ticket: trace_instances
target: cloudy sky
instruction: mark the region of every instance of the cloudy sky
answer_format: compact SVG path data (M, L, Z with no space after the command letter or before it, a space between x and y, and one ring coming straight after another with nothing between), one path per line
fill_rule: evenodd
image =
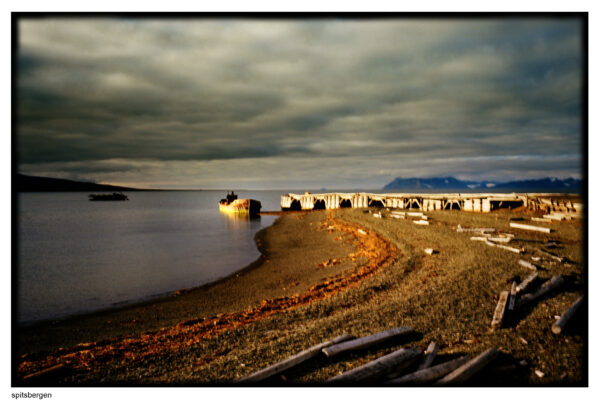
M22 173L151 188L252 188L257 189L380 188L396 177L453 176L464 179L512 180L551 176L582 177L581 97L582 81L581 21L574 19L315 19L179 19L22 18L18 24L18 168Z

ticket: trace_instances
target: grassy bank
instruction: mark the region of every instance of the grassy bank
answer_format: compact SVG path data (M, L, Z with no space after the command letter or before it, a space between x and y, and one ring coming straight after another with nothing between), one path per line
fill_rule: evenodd
M83 365L53 379L57 384L203 384L228 383L316 344L346 332L358 337L403 325L411 327L418 332L410 337L328 359L316 358L277 377L267 384L314 384L402 347L409 346L424 349L432 339L440 344L439 361L464 353L472 357L492 346L504 352L494 364L474 378L469 385L563 385L584 383L586 378L585 348L587 323L583 316L565 335L554 336L549 329L553 322L585 289L582 242L583 226L579 221L545 224L555 231L549 235L509 228L509 213L480 214L450 211L428 213L432 225L419 227L409 220L377 219L361 210L351 209L286 216L259 236L260 247L266 257L262 263L243 276L248 293L234 278L202 298L225 296L225 305L195 312L193 318L183 311L178 319L192 321L181 326L189 341L168 351L140 352L143 339L131 340L128 357L107 357L100 362ZM542 260L540 274L541 281L560 274L568 280L562 289L516 312L501 330L490 331L490 324L499 293L510 288L510 282L517 277L523 279L531 272L518 264L519 257L531 261L534 243L516 243L528 251L521 256L468 239L473 234L456 232L458 223L463 227L493 227L524 238L559 241L556 253L570 259L568 264ZM122 339L62 350L63 356L113 346L123 343ZM153 336L157 341L174 342L180 337L165 323L161 328L165 334ZM363 228L373 245L362 245L355 228ZM38 353L22 358L25 363L39 361L42 356ZM364 275L349 283L344 281L362 271ZM439 253L428 255L422 251L431 247ZM53 349L45 357L54 357L62 353ZM299 305L286 306L290 298L298 301ZM330 292L319 296L320 289ZM281 303L275 297L287 297ZM213 314L224 309L226 314Z

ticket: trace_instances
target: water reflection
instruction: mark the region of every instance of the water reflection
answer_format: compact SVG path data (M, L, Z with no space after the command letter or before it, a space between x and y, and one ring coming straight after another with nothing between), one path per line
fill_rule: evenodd
M261 215L251 217L247 214L243 214L220 211L220 216L221 220L225 223L227 228L231 230L243 230L257 228L261 227Z

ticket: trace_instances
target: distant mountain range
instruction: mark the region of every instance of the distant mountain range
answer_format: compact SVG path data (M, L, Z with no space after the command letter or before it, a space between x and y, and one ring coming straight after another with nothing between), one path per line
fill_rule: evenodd
M470 191L481 191L485 192L496 191L504 192L508 191L523 192L557 192L561 193L568 192L581 192L582 188L582 180L571 178L564 179L554 178L547 178L504 182L490 181L464 181L451 177L413 178L402 178L398 177L383 187L384 190L394 189L411 190L441 190L448 191L453 190Z
M139 189L125 187L76 181L64 179L42 177L30 176L21 174L17 174L15 183L17 192L73 192L80 191L84 192L97 191L135 191Z

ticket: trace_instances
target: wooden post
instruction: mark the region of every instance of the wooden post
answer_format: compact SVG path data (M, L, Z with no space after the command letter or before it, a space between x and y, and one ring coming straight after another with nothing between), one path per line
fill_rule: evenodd
M400 349L354 369L345 372L326 381L326 383L337 384L361 383L368 382L372 382L382 377L391 372L396 371L414 362L416 358L422 355L422 350L415 348L410 348L406 349Z
M537 231L546 233L550 233L552 229L548 228L540 227L524 224L521 224L513 222L510 222L510 227L528 230Z
M433 342L430 342L425 352L424 351L425 358L423 362L419 366L416 370L422 370L427 368L430 367L433 361L437 354L439 347L438 343L435 342L435 341L431 341Z
M321 343L288 358L273 365L267 367L238 380L236 381L239 383L255 383L266 379L272 376L297 365L319 354L323 348L351 339L353 337L348 334L344 334L333 339L333 340Z
M435 366L417 370L417 371L386 382L383 384L390 385L419 385L431 382L444 376L463 365L469 360L469 356L463 356L461 357Z
M528 288L538 276L538 275L537 271L535 271L515 288L517 293L522 292Z
M576 312L580 307L583 301L583 296L578 299L575 302L570 308L563 313L560 319L555 322L552 326L552 332L555 334L561 334L565 326L570 319Z
M513 281L511 288L509 299L509 303L508 308L509 311L513 311L515 307L517 298L517 285L516 281Z
M509 291L502 291L499 298L493 317L491 325L492 329L494 330L501 327L505 313L507 302L509 295Z
M482 369L492 361L499 355L500 351L494 348L491 348L476 357L437 381L436 384L443 385L449 385L460 384L466 381L476 373Z
M531 302L544 295L550 291L559 287L566 281L562 276L555 276L549 280L542 284L538 290L532 293L523 295L518 302L518 307L522 306Z
M327 347L322 349L323 353L328 357L332 357L343 352L360 349L375 345L390 339L412 333L414 330L409 327L398 327L393 329L370 335Z

